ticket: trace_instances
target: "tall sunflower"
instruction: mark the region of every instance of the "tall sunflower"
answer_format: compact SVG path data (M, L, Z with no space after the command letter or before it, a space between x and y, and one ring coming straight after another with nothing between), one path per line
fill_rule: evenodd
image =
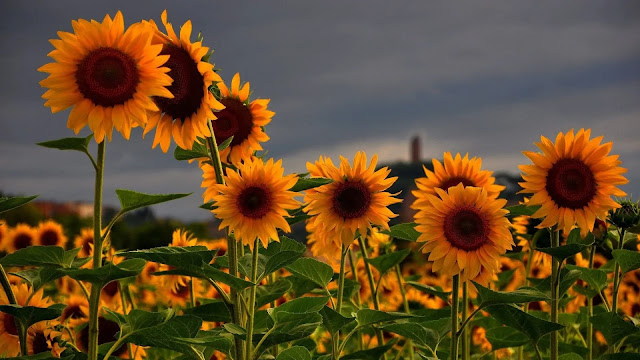
M336 167L329 158L321 157L315 164L307 163L307 167L312 177L325 177L333 180L333 182L307 191L304 200L307 205L303 210L313 217L309 221L315 229L317 236L324 237L327 242L339 240L343 244L347 246L352 243L358 230L362 236L366 236L368 231L373 225L388 229L389 219L398 216L388 209L389 205L402 201L392 196L396 195L385 191L396 181L397 177L388 178L390 171L387 167L376 170L377 155L373 156L368 166L365 152L358 152L355 156L352 168L347 159L341 157L340 168Z
M619 155L609 155L613 143L601 144L603 137L590 138L591 130L580 129L576 134L572 129L564 135L561 131L557 136L555 144L542 135L541 142L535 144L543 151L541 153L526 151L522 152L534 163L530 165L520 165L524 182L519 183L524 189L520 192L533 194L528 203L532 205L542 205L532 218L544 218L537 228L544 228L556 225L566 233L577 223L583 237L593 229L596 217L605 219L610 209L619 208L619 204L612 200L611 196L623 196L627 194L615 186L625 184L629 181L622 174L628 170L620 167Z
M188 21L181 27L179 37L175 32L171 23L167 22L167 10L160 15L167 34L161 32L153 20L143 22L151 25L155 30L155 34L153 42L162 48L161 55L168 56L168 60L165 65L169 68L169 76L173 79L173 83L168 87L171 97L153 97L157 107L149 112L149 121L144 130L144 135L156 127L153 148L160 144L162 151L167 152L172 138L179 147L186 149L191 149L196 138L210 136L207 121L216 118L212 110L220 110L225 107L215 99L209 88L213 83L221 81L220 76L213 71L213 65L201 59L209 52L209 48L202 46L202 41L191 42L192 23Z
M232 143L219 154L223 162L229 162L236 164L247 158L251 157L254 151L264 150L260 143L268 141L269 138L262 128L271 121L275 113L267 109L270 99L257 99L249 102L250 86L248 82L241 86L239 73L236 73L231 82L231 90L227 87L223 81L216 83L220 91L220 102L226 107L216 114L217 118L212 124L218 145L233 135Z
M7 236L7 242L5 246L5 250L9 253L11 253L26 247L32 246L37 244L37 230L28 225L20 223L10 230Z
M58 32L60 39L49 40L56 49L48 54L56 61L42 66L37 70L51 74L39 84L49 89L43 96L46 100L45 106L50 107L53 113L72 107L68 120L67 126L77 133L86 125L92 130L98 143L102 142L105 136L110 140L114 126L128 140L131 128L147 124L147 110L158 110L150 96L170 97L174 96L165 88L173 82L166 73L168 69L162 66L167 60L169 56L159 56L162 45L152 45L153 28L141 24L134 24L125 30L122 12L118 12L113 19L108 15L100 22L81 19L72 23L74 33Z
M433 261L432 270L450 276L460 274L462 281L474 279L481 274L481 270L485 269L494 274L499 268L499 257L514 246L513 239L509 229L510 224L505 215L509 212L504 207L506 200L491 198L485 188L467 187L460 183L456 186L449 188L448 192L436 187L436 195L422 194L411 207L419 211L414 215L417 225L416 230L420 232L419 242L426 242L422 251L430 253L428 261Z
M454 158L450 152L444 152L444 165L438 160L434 158L432 161L434 171L430 171L426 167L422 167L427 177L417 179L416 183L418 190L412 192L416 197L418 193L436 194L435 188L439 188L446 191L450 187L455 186L461 183L465 186L485 187L489 196L497 198L500 192L506 188L504 186L495 184L495 179L492 175L493 171L481 170L482 160L478 157L474 157L470 159L468 153L463 157L458 153Z
M36 244L39 245L48 246L53 245L58 246L65 247L67 240L67 238L64 232L62 225L52 220L47 220L47 221L40 223L37 229L37 233Z
M227 227L234 233L236 240L252 247L257 236L266 248L269 238L278 242L277 228L288 232L292 231L285 218L289 216L287 210L296 209L299 205L298 201L294 199L296 193L288 190L296 183L298 178L296 174L283 175L282 159L275 162L271 159L265 163L259 158L250 158L237 165L238 173L229 170L225 176L225 185L217 184L213 167L207 164L203 165L203 181L201 186L206 188L203 195L205 201L213 200L215 208L212 212L221 220L220 229Z

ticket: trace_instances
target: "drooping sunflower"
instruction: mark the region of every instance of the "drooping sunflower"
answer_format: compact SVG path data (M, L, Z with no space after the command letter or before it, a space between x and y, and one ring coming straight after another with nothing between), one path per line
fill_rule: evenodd
M270 99L257 99L249 102L250 86L248 82L241 86L239 73L236 73L231 82L231 89L227 88L223 81L216 83L220 91L220 102L226 107L216 114L217 120L212 123L217 143L221 143L233 135L233 139L228 147L221 151L220 155L223 162L230 162L236 164L247 158L251 157L254 151L264 150L260 143L268 141L269 138L262 128L271 121L275 113L267 109Z
M108 15L100 22L81 19L72 22L74 33L58 32L60 39L49 40L56 49L48 54L56 61L42 66L37 70L51 74L39 84L49 89L43 96L46 100L45 106L50 107L53 113L72 107L68 120L67 126L77 133L87 124L91 130L100 144L106 136L110 141L114 127L128 140L131 128L147 124L147 110L158 110L150 96L170 97L174 96L165 88L173 82L167 74L168 69L162 66L169 57L161 55L162 45L151 45L153 30L150 26L138 23L125 30L122 12L118 12L113 19Z
M358 230L362 236L366 236L369 229L374 225L388 229L389 219L398 216L388 209L389 205L402 201L386 190L396 181L397 177L388 178L390 171L387 167L376 170L377 155L373 156L368 166L365 152L358 152L355 156L352 168L347 159L341 157L340 168L336 167L329 158L320 157L315 164L307 163L307 167L312 177L325 177L333 180L333 182L307 191L304 198L306 205L304 211L313 217L309 220L318 237L323 237L325 242L339 241L347 247L352 243Z
M468 153L463 157L458 153L454 158L450 152L444 152L444 165L438 160L434 158L432 161L434 171L430 171L426 167L422 167L427 177L415 180L418 190L414 190L413 194L417 196L418 193L436 194L435 188L439 188L446 191L450 187L455 186L461 183L465 186L485 187L489 196L497 198L500 192L506 188L504 186L495 184L495 179L492 175L493 171L481 170L482 160L478 157L474 157L470 159Z
M52 220L49 220L44 222L40 223L37 229L37 233L36 244L46 246L52 245L64 247L66 245L67 239L63 229L62 225Z
M613 143L601 144L603 137L590 138L591 130L580 129L576 134L572 129L564 135L561 131L557 136L555 143L541 135L541 142L535 144L541 149L542 153L526 151L522 152L534 163L530 165L520 165L519 169L523 172L522 193L529 193L533 194L529 201L530 205L542 205L532 218L544 218L537 228L551 227L556 225L566 233L577 223L583 237L593 229L596 218L605 219L610 209L619 208L619 204L612 200L611 196L623 196L627 194L616 187L629 182L622 174L628 170L620 167L619 155L609 155Z
M78 257L87 257L92 256L93 252L94 234L94 228L83 228L80 233L80 234L75 237L74 242L74 247L76 248L80 247L81 248L78 254Z
M166 34L162 33L154 21L144 22L151 25L155 30L153 42L162 48L161 55L169 56L165 66L169 68L169 76L173 79L173 83L168 87L171 97L153 97L157 107L149 112L149 121L144 130L145 135L155 127L155 134L152 147L155 148L159 143L163 152L168 152L172 137L178 146L184 149L191 149L196 138L210 136L207 121L217 119L212 110L222 110L225 106L217 101L208 88L214 83L222 80L213 70L214 65L201 59L209 52L209 48L202 46L202 41L191 42L192 25L190 19L181 27L179 37L175 32L171 23L167 22L167 13L165 9L160 18L166 30Z
M296 193L288 190L296 183L298 178L296 174L283 175L282 159L275 162L271 159L264 163L262 159L256 157L247 159L242 163L237 165L238 172L228 171L225 177L225 185L217 184L213 167L207 164L202 167L204 179L201 186L205 188L203 196L205 201L213 200L215 208L212 212L221 220L220 229L227 227L234 233L236 240L252 247L257 237L266 248L270 239L278 242L277 228L281 229L286 232L291 232L290 226L284 218L289 216L287 210L297 209L300 205L294 198Z
M419 242L426 242L422 251L430 253L428 261L433 261L432 270L450 276L460 274L462 281L474 279L480 274L483 268L493 272L498 271L500 256L513 247L513 239L509 229L510 224L505 215L509 212L504 207L506 200L491 198L485 188L467 187L460 183L456 186L449 188L448 192L436 187L436 195L421 193L412 206L417 211L415 218L417 225L416 230L420 232Z
M62 335L59 331L55 331L54 328L57 322L53 321L42 321L33 325L28 329L27 338L27 348L30 355L38 354L47 352L52 354L55 357L59 357L63 349L54 341L54 337Z
M24 248L31 246L36 245L37 237L37 230L28 225L20 223L10 230L7 236L7 241L5 249L8 253L11 253Z

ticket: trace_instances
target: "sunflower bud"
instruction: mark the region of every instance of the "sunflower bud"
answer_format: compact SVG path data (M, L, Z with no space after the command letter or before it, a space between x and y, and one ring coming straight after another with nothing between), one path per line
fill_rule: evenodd
M637 202L633 202L629 200L622 200L618 202L622 207L609 211L609 221L614 225L619 228L624 229L628 229L640 223L640 210L639 206Z

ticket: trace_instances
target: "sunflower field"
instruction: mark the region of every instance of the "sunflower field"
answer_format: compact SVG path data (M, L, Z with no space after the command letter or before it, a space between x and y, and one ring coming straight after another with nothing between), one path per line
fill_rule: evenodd
M378 167L378 158L361 152L334 159L322 156L307 163L306 174L287 174L280 159L267 158L263 144L269 140L266 128L276 113L269 109L269 99L252 98L251 87L236 74L229 83L219 76L201 34L194 36L190 20L175 30L164 11L159 25L153 19L126 26L121 12L100 21L73 20L73 32L58 32L49 55L53 61L37 69L48 76L41 81L46 106L54 113L69 109L66 126L77 134L88 125L91 135L41 142L40 146L83 153L95 171L93 225L68 238L62 225L48 219L37 226L0 224L0 359L195 359L274 360L349 359L639 359L640 347L640 209L618 186L628 183L619 156L611 154L612 143L588 129L561 131L554 140L541 135L537 152L524 151L520 190L527 198L509 208L491 171L482 168L481 158L447 152L415 181L415 190L408 194L390 192L397 179L388 167ZM115 249L109 236L115 224L130 211L184 197L190 194L152 194L116 189L121 208L110 221L103 223L102 200L107 145L115 131L130 141L132 127L153 133L152 147L167 152L175 142L175 160L191 162L202 170L202 208L210 212L227 236L216 239L197 238L185 229L176 229L168 246L145 249ZM414 222L390 224L398 215L390 209L403 201L414 211ZM35 196L0 198L0 212L12 210L34 200ZM305 225L307 244L288 238L294 224ZM96 141L97 153L89 151L89 143Z

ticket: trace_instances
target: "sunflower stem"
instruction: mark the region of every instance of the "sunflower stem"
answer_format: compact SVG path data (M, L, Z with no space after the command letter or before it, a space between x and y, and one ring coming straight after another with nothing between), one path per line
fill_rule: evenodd
M93 268L96 269L102 266L102 227L101 223L102 211L102 198L105 156L106 141L104 139L98 146L97 163L95 179L94 198L94 217L93 221L94 235ZM91 292L89 300L89 331L88 354L88 360L98 360L98 319L99 303L101 292L101 287L94 284L91 288Z
M453 276L452 292L451 305L451 332L450 359L453 360L458 360L458 328L459 322L458 315L459 293L460 282L459 279L459 273Z
M336 306L335 311L340 314L342 306L342 300L344 292L344 283L345 267L346 257L348 249L344 244L342 244L341 251L340 266L338 283L337 302ZM338 331L333 335L332 344L332 354L334 360L338 360L340 356L339 350L339 346L340 332Z
M469 338L470 332L466 329L462 329L462 360L470 360L470 336ZM466 319L468 314L468 281L464 281L462 285L462 319Z
M528 279L531 272L532 262L533 264L533 258L535 246L535 235L534 238L530 240L527 262L525 268L525 286L529 286L529 281ZM518 360L523 360L524 356L524 344L518 348ZM524 303L524 312L528 314L529 307L529 303Z
M354 281L358 281L357 278L357 271L355 258L352 251L350 246L348 250L349 259L352 275ZM359 331L357 334L359 350L364 350L364 341L362 336L362 332ZM355 299L358 309L360 309L362 302L360 292L356 290L355 295Z
M551 292L551 321L558 324L559 296L559 280L560 264L556 257L552 257ZM558 331L551 332L550 356L550 360L558 360ZM551 230L551 241L552 239L551 247L554 248L559 246L559 230L555 228Z
M613 296L612 301L611 312L617 313L618 303L618 296L620 283L621 279L620 268L620 264L615 259L614 262L615 266L614 277ZM622 249L624 243L625 229L621 227L618 231L619 236L618 249Z
M218 147L216 142L215 133L210 119L207 123L211 136L206 138L210 153L210 160L215 172L216 182L219 184L225 184L223 176L224 172ZM238 254L235 239L228 234L227 237L227 253L229 261L229 272L233 277L238 277ZM230 291L232 322L239 326L243 326L243 312L237 291L231 287ZM236 360L243 360L243 344L241 340L234 338Z
M257 282L258 269L259 249L260 239L256 237L253 249L252 260L251 277L250 281L255 284L250 287L249 301L248 305L249 315L247 320L245 350L245 359L249 360L253 358L253 341L252 341L254 326L255 309Z
M404 284L404 279L401 272L400 266L398 263L395 267L395 270L399 285L401 294L403 299L403 305L405 313L409 314L411 313L408 302L406 294L406 290ZM408 349L409 355L409 359L414 360L414 350L412 342L409 338L406 341Z
M374 305L374 309L379 311L380 307L377 292L375 291L376 287L371 267L368 261L369 260L367 250L365 246L364 240L362 235L358 237L359 246L364 263L367 275L372 296L372 300ZM382 330L376 329L376 334L378 342L378 346L384 346L384 340Z
M587 345L588 351L587 356L587 360L593 360L593 325L589 320L587 323ZM595 245L592 245L589 250L589 266L588 264L589 269L592 269L594 265ZM587 302L588 300L588 320L593 316L593 297L588 297Z
M3 266L0 264L0 282L2 286L8 300L10 304L17 305L17 301L14 293L12 289L6 273ZM26 336L26 329L24 329L21 322L14 318L14 322L17 330L18 330L20 347L22 356L27 356L28 352Z
M195 298L194 285L194 278L192 277L191 276L189 284L190 296L190 304L192 308L196 306Z

